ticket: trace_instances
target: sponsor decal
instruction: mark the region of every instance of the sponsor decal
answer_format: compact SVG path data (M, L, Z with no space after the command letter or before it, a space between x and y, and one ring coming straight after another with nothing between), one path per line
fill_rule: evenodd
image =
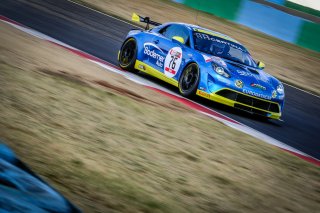
M271 100L271 96L266 95L252 91L251 90L243 89L243 93L258 97L264 99Z
M163 67L163 63L157 60L156 62L157 63L155 64L161 68Z
M202 33L208 34L212 36L214 36L228 40L233 42L238 43L236 40L230 37L218 32L215 32L203 29L193 28L194 31Z
M211 62L213 59L212 58L207 56L207 55L202 54L203 57L206 63Z
M236 70L239 75L244 76L252 76L250 77L255 76L251 73L246 71L240 70Z
M266 90L266 87L263 86L259 84L251 83L250 86L253 87L258 88L262 90Z
M174 47L170 49L165 59L164 64L164 73L167 77L171 78L175 76L177 73L180 67L182 60L182 49L179 47Z
M162 68L163 66L163 65L165 58L161 55L155 51L155 49L158 50L163 54L164 54L162 50L156 45L152 43L145 43L144 46L144 54L147 55L156 60L156 65Z
M200 90L206 91L206 88L202 87L199 87Z
M144 47L145 49L150 47L147 46L151 46L157 49L162 53L164 54L164 53L161 49L161 48L154 44L150 42L146 42L148 43L144 43Z
M201 39L215 42L230 46L243 52L246 52L238 45L236 45L228 41L219 39L218 37L209 35L207 34L197 32L196 34L195 32L195 36L199 39ZM227 37L223 38L226 39L227 39Z
M198 95L199 95L206 98L210 98L210 94L207 93L203 91L199 90L198 89L198 93L197 91Z
M145 66L140 64L139 67L141 69L145 70Z
M225 62L225 61L218 57L214 56L210 56L210 57L204 54L202 54L203 57L206 63L210 62L214 62L221 66L226 67L227 65Z
M272 98L276 98L277 96L277 91L275 90L273 90L272 94Z
M235 86L239 88L243 88L244 84L241 80L236 80L235 82Z

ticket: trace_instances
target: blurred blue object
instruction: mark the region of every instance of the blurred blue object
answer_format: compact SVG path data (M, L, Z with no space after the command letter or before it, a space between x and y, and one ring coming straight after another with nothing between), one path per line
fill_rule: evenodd
M282 10L277 7L272 7L265 3L268 1L278 5L282 5L282 8L287 8L286 4L290 1L280 0L252 1L251 0L193 0L171 0L188 6L234 22L248 27L252 29L282 40L302 47L308 48L315 51L320 52L320 43L318 38L320 30L320 20L317 15L307 14L303 8L297 10L290 8L287 10Z
M299 36L301 26L303 25L303 19L299 17L288 14L284 12L271 7L266 7L265 5L254 2L248 1L244 1L238 13L237 22L250 28L267 34L287 42L295 43Z
M277 4L281 5L285 5L283 4L287 1L285 0L266 0L266 1Z
M65 198L57 192L26 166L23 162L19 160L11 149L4 144L0 144L0 213L14 212L25 213L37 212L38 213L77 213L82 212L72 204Z

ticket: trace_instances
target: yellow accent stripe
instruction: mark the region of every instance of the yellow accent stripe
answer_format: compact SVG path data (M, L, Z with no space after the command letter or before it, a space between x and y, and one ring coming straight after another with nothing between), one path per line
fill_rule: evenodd
M231 37L217 33L215 33L211 31L200 29L195 29L196 32L206 33L207 34L218 37L234 42L239 44L239 42L234 39L231 38Z
M177 87L178 87L178 81L172 78L167 77L165 74L150 66L142 62L143 61L136 60L136 62L134 68L141 71L153 76L162 80Z
M209 93L199 90L198 89L196 94L207 99L232 107L234 107L235 102L236 103L245 106L262 111L269 113L270 113L270 117L268 117L274 119L278 119L281 117L281 113L276 113L265 110L248 105L238 102L229 99L218 95L214 93L209 94ZM279 104L275 102L268 101L266 102L274 103L278 104L279 107ZM253 97L248 95L247 96L251 97L251 98ZM229 90L234 91L234 90L229 89ZM245 95L247 94L245 94L241 93L241 94ZM261 100L263 100L262 98ZM264 101L266 101L265 99Z

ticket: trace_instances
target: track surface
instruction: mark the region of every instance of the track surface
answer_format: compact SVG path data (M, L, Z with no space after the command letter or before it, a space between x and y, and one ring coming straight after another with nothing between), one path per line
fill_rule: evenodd
M64 0L0 0L0 14L52 37L104 60L117 65L117 53L126 34L133 26L125 23L113 18ZM286 94L286 101L284 113L282 119L286 122L270 121L264 121L248 114L199 98L196 101L251 127L314 157L320 160L320 98L309 94L289 86L285 86ZM155 82L173 91L178 92L176 89L153 78L140 74L151 81Z

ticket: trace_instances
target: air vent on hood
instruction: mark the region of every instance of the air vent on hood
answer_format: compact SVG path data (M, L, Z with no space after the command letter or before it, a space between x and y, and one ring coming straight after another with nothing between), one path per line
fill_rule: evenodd
M226 61L236 67L243 69L246 67L238 63L231 61Z
M257 70L249 68L247 68L250 72L255 74L259 74L259 72Z

